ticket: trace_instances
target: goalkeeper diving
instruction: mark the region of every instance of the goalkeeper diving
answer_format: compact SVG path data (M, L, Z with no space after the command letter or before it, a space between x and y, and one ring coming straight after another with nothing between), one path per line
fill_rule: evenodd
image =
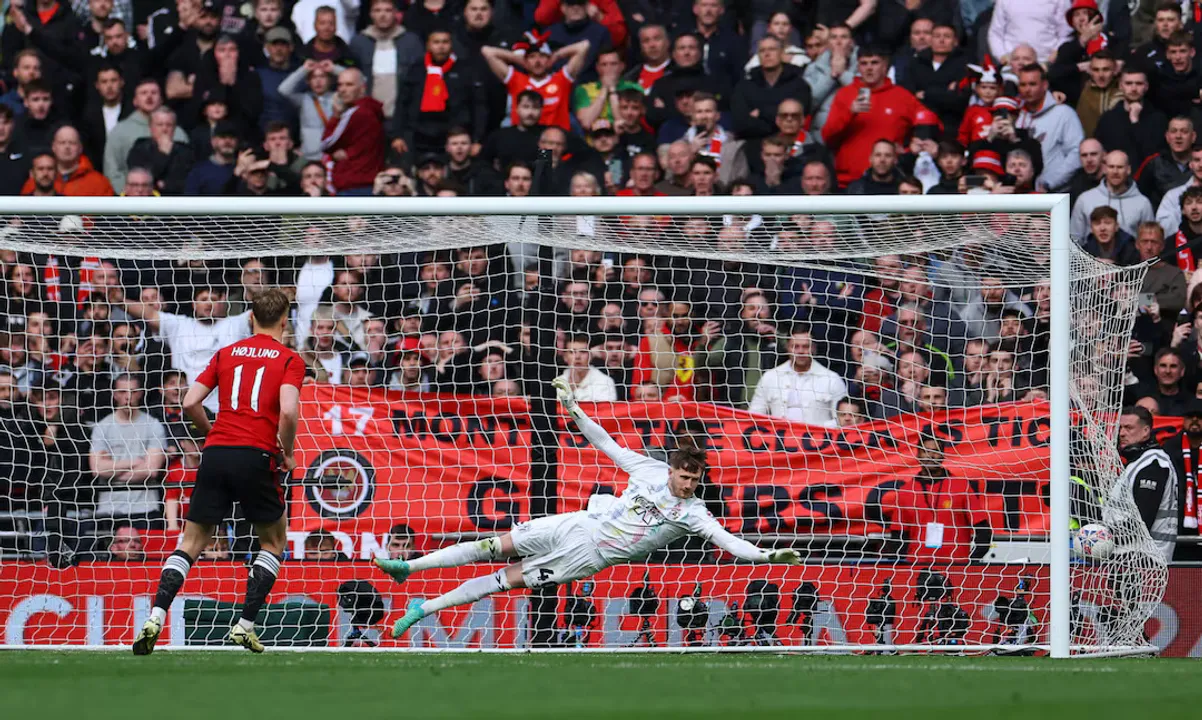
M416 622L441 610L471 603L496 592L566 583L596 574L607 567L636 561L686 535L697 534L744 561L799 565L801 556L793 549L764 550L731 534L716 521L695 493L707 465L704 451L692 445L681 445L671 454L666 464L620 446L597 424L582 412L565 380L558 378L552 381L560 401L588 441L617 464L630 477L626 490L619 496L595 495L590 498L587 510L544 517L517 525L510 533L482 540L454 545L410 561L375 559L376 565L399 583L419 571L518 558L516 562L492 574L471 579L444 595L413 605L392 629L392 638L399 638Z

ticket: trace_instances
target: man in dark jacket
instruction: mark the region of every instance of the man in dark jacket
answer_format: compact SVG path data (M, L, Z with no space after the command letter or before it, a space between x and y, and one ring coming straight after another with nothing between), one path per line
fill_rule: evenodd
M897 170L897 155L895 145L891 142L882 140L877 142L873 146L870 158L870 167L861 178L851 183L847 189L847 193L853 195L876 195L897 194L902 177Z
M238 126L244 139L259 140L260 119L263 109L263 93L260 77L241 56L238 42L231 36L226 35L218 39L211 54L206 55L202 60L194 83L187 116L181 115L180 125L189 131L201 115L201 109L211 95L224 95L229 107L229 119Z
M194 160L190 145L183 143L175 142L173 138L176 126L175 113L168 108L162 107L152 112L150 120L150 137L136 140L128 155L127 164L128 168L143 168L150 172L154 180L154 188L163 195L182 195Z
M4 105L0 105L0 195L18 195L28 176L31 158L20 148L14 142L15 124L12 110Z
M0 50L5 58L12 58L23 48L53 47L57 49L65 49L83 41L83 31L69 3L60 3L55 0L36 0L36 2L26 2L21 10L8 13L8 21L0 37ZM84 68L66 66L52 57L48 57L42 68L42 78L53 85L78 83L78 73Z
M1162 147L1168 122L1165 114L1144 102L1149 86L1144 72L1136 67L1124 68L1119 85L1123 99L1099 118L1094 136L1108 151L1121 150L1127 153L1133 167L1140 167L1145 160ZM1188 161L1188 145L1186 151Z
M917 53L907 72L905 85L926 107L937 114L946 132L954 136L969 101L968 90L961 90L958 85L965 76L970 57L957 46L957 33L955 28L949 25L938 25L933 29L930 48Z
M1157 80L1153 85L1151 96L1152 104L1169 117L1181 115L1197 118L1197 102L1202 84L1202 72L1195 62L1195 51L1190 36L1183 32L1177 32L1171 37L1168 43L1166 61L1160 68Z
M1097 187L1102 180L1104 175L1103 159L1105 150L1101 143L1094 139L1088 138L1080 143L1078 152L1080 163L1080 167L1074 174L1070 180L1069 187L1070 199L1074 205L1080 195Z
M1120 454L1127 467L1111 489L1106 507L1114 509L1103 516L1117 537L1131 537L1130 533L1141 525L1148 531L1155 546L1166 562L1171 560L1176 546L1178 509L1178 479L1171 459L1153 438L1153 416L1143 407L1125 407L1120 416L1118 429ZM1121 510L1124 501L1135 503L1135 514Z
M497 128L505 116L508 95L503 83L489 71L480 51L485 46L509 48L511 33L495 24L491 0L468 0L464 7L461 19L457 20L453 32L453 43L458 61L472 64L474 74L481 79L487 96L488 117L486 128Z
M452 42L449 30L435 30L426 40L426 57L410 68L399 94L391 135L403 139L407 149L420 154L443 151L448 131L453 126L465 128L472 132L473 143L482 144L487 130L487 96L472 67L452 56Z
M777 108L783 100L792 99L802 103L804 113L809 114L811 105L811 92L800 68L783 62L782 42L773 36L766 36L760 40L757 54L760 60L760 67L754 69L736 86L732 101L733 131L742 139L761 138L776 132L775 117Z
M673 45L672 62L665 76L659 79L652 88L647 115L651 124L658 129L668 118L679 118L680 114L676 107L676 99L679 92L684 89L708 92L718 99L720 108L729 106L732 85L723 77L707 75L702 63L701 42L696 34L686 33L676 38Z
M577 86L597 79L596 62L603 49L613 46L609 30L605 26L591 18L588 12L589 2L585 0L560 0L560 9L563 16L562 22L556 22L549 27L549 42L556 47L565 47L583 40L589 40L589 50L582 70L577 78Z
M706 74L711 77L718 78L728 87L735 85L743 74L743 64L749 55L742 37L738 35L729 23L721 22L724 11L724 0L695 0L692 7L696 25L689 30L701 40L701 53Z
M1191 176L1189 165L1192 148L1197 139L1193 122L1189 117L1179 116L1169 120L1164 137L1167 147L1146 159L1137 171L1135 177L1141 192L1147 197L1154 207L1158 207L1166 192L1187 182Z

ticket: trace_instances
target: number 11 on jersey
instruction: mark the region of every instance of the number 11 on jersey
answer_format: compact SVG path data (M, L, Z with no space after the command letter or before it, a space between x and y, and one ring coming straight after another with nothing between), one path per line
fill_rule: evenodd
M256 369L250 393L250 397L249 401L251 410L255 411L259 411L259 395L265 370L265 366L261 366ZM239 397L242 383L243 365L239 364L233 369L233 379L231 389L230 407L235 410L239 408Z

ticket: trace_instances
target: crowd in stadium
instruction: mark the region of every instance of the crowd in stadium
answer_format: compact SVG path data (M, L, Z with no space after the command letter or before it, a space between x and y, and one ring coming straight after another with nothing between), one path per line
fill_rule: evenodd
M1202 148L1194 128L1202 119L1202 6L1195 0L745 0L254 0L77 0L12 2L0 40L0 194L168 196L525 196L531 194L659 196L1070 192L1073 236L1097 259L1124 266L1164 257L1148 274L1128 355L1128 399L1166 416L1189 410L1202 369L1202 275L1195 275L1202 224ZM446 253L144 262L4 253L0 356L1 510L45 508L177 527L200 443L179 413L182 394L217 348L247 335L247 304L262 287L283 286L296 294L292 336L316 382L498 396L523 395L521 364L531 345L529 315L546 285L532 248L513 242ZM1049 290L1008 284L1006 261L979 245L938 260L880 254L873 268L816 270L578 250L555 255L556 343L562 368L581 401L705 400L817 425L848 425L901 414L1046 397ZM786 222L688 220L678 232L735 252L749 242L827 248L854 231L835 218L796 216ZM539 151L549 151L549 182L535 187Z

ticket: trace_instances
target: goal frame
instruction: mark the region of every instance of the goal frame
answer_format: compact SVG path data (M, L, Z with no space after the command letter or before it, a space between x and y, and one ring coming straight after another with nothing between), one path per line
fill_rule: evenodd
M1072 658L1070 639L1071 591L1070 558L1070 396L1071 267L1070 200L1068 194L972 195L758 196L686 197L489 197L421 198L334 197L315 200L308 197L8 197L0 198L0 215L257 215L358 216L619 215L688 215L889 214L1046 213L1050 215L1050 276L1051 292L1049 357L1050 455L1050 623L1048 651L1052 658Z

